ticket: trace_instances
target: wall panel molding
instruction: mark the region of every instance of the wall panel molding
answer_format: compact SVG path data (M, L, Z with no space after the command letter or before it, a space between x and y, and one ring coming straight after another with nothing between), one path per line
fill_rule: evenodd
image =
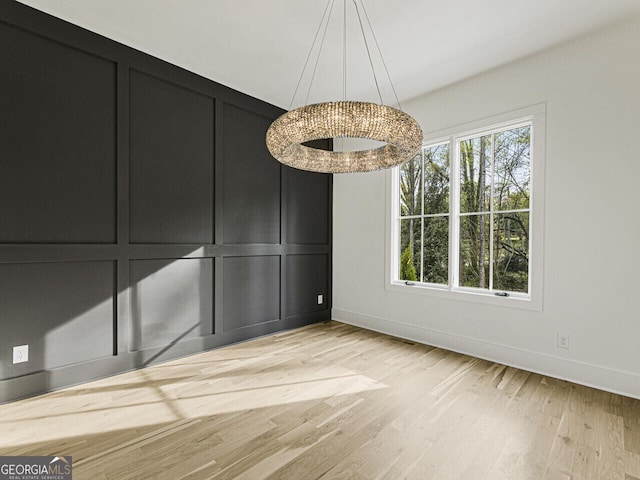
M17 91L15 98L0 93L3 110L19 121L12 123L0 141L1 169L0 212L6 220L0 227L0 281L12 297L0 296L0 403L330 318L332 176L295 171L278 163L268 154L263 137L270 122L284 112L279 108L11 0L0 0L0 39L0 59L7 74L0 81L3 91ZM32 362L12 365L12 345L29 344L34 350ZM308 292L317 290L327 288L325 305L309 308ZM30 99L28 115L20 111L23 100ZM49 124L57 134L47 143ZM68 84L58 81L58 74L70 79ZM319 142L318 148L332 148L328 142ZM304 299L288 298L299 293Z

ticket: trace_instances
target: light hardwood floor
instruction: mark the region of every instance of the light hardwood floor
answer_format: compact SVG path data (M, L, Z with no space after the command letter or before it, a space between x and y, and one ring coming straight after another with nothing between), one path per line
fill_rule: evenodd
M431 347L412 343L335 322L325 322L29 399L0 405L0 455L73 455L73 480L92 479L339 479L492 479L567 479L640 480L640 401Z

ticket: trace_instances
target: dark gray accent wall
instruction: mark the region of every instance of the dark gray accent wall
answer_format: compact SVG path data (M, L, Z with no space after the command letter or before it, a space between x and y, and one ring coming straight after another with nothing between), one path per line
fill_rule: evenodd
M327 175L319 175L309 172L293 169L288 172L287 207L287 238L289 242L300 244L317 244L321 245L330 243L329 230L329 223L316 220L330 217L329 208L331 204L330 194L331 190L331 177Z
M182 340L210 335L214 334L213 315L213 271L211 258L189 258L176 260L131 260L130 265L131 332L130 350L138 350L166 345Z
M0 304L2 319L0 346L2 357L0 364L0 378L23 375L88 360L107 357L113 354L113 303L111 299L113 293L115 266L111 260L90 262L36 263L0 264ZM12 365L12 346L29 344L29 361Z
M300 314L323 311L328 307L324 301L329 296L329 256L325 254L299 254L288 256L287 283L288 294L287 299L287 306L289 314ZM323 302L318 304L318 295L323 295Z
M2 70L0 77L0 115L2 119L0 130L0 241L7 243L115 243L116 165L116 64L112 61L50 40L3 23L0 27L0 63Z
M135 71L130 69L130 237L132 243L213 243L214 128L215 100L210 97L176 84Z
M223 266L224 270L223 279L223 297L224 305L223 325L225 330L232 330L263 323L276 321L281 317L280 306L280 258L274 255L268 256L224 257Z
M224 187L223 206L225 214L223 239L226 244L280 243L280 202L281 198L280 165L259 142L246 141L250 138L265 138L267 129L273 120L267 116L226 104L223 111L223 183Z
M0 403L329 318L331 302L331 206L332 176L285 168L269 155L264 140L267 127L282 113L280 109L10 0L0 0L0 277ZM12 363L12 347L29 344L29 362ZM330 149L328 141L315 146Z

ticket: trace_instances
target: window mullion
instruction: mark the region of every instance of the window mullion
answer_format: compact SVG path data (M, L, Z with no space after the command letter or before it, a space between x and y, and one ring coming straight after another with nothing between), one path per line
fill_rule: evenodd
M450 207L449 224L450 233L449 238L449 288L452 289L458 287L459 277L459 240L460 202L460 164L459 153L460 149L459 142L455 137L450 137L450 196L449 203Z
M421 153L421 171L420 190L421 194L420 198L421 206L421 230L420 253L420 281L424 283L424 235L425 223L424 200L425 191L424 193L425 184L424 186L425 174L425 150L426 149L422 148Z
M490 224L489 253L489 291L493 290L494 256L494 197L495 159L495 133L491 133L491 152L490 183L490 200L489 204L490 220Z

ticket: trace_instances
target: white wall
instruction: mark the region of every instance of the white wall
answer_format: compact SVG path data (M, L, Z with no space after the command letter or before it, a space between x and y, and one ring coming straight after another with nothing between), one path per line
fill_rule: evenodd
M640 16L608 28L419 98L402 107L416 118L427 133L544 102L547 106L544 281L543 311L528 311L385 290L386 207L385 200L386 172L334 176L333 319L350 323L593 386L640 398ZM570 334L570 350L556 348L556 332Z

